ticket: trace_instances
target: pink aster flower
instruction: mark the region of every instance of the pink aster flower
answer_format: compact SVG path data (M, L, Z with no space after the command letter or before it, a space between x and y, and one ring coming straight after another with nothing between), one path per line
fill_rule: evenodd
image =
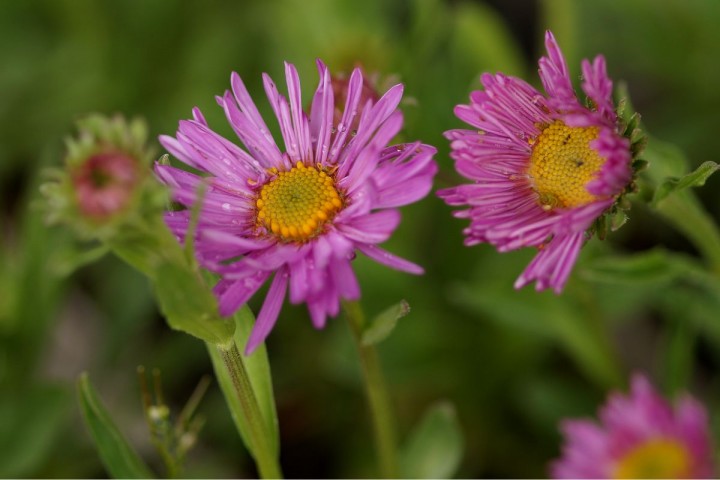
M545 40L548 56L539 60L539 74L547 95L543 95L523 80L501 74L482 74L481 81L486 90L471 92L469 105L457 105L454 113L474 130L449 130L445 135L451 142L451 157L455 160L457 172L475 182L439 191L438 195L451 205L471 207L455 213L456 217L470 219L470 226L464 230L466 246L486 242L503 252L527 246L537 247L540 251L515 283L517 289L535 280L537 291L552 287L556 293L561 292L593 222L611 207L632 181L630 142L620 134L612 96L612 80L607 76L604 56L597 56L592 63L585 59L582 64L583 80L582 87L589 100L588 106L581 103L574 92L566 63L552 33L548 31Z
M389 267L418 275L423 269L376 246L387 240L401 221L397 207L419 200L429 192L437 168L432 158L436 150L419 142L387 146L400 130L404 120L397 108L402 96L403 85L392 86L377 102L370 98L362 104L363 76L357 68L349 78L343 114L338 123L332 121L336 108L331 77L325 65L318 60L319 82L308 113L303 112L299 77L293 64L285 64L288 99L280 94L268 75L263 76L265 90L284 142L284 149L276 143L238 74L231 74L231 90L216 99L245 149L213 132L198 109L193 110L193 119L181 121L175 138L163 135L159 141L177 158L206 175L200 176L167 166L157 165L157 176L172 188L175 200L188 207L196 201L199 184L209 185L203 198L195 243L197 257L202 265L222 276L215 289L221 315L231 315L272 277L270 287L245 350L250 353L266 338L275 323L288 290L291 304L306 303L314 326L322 329L328 317L338 314L341 299L357 300L361 291L351 265L357 251ZM190 213L186 210L167 213L166 222L180 239L186 234Z
M589 420L566 420L560 425L565 438L561 458L551 465L552 478L713 478L712 450L706 412L702 405L688 395L682 396L674 408L658 395L644 376L636 375L632 378L631 393L627 396L617 393L611 394L605 406L599 412L601 425Z

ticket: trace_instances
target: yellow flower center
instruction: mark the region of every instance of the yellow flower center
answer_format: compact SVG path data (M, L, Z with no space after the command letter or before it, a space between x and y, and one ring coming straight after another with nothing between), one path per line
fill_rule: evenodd
M257 212L256 217L258 225L264 225L268 231L285 241L305 241L317 235L324 224L333 218L344 204L335 185L334 179L323 170L313 166L307 167L301 162L297 162L296 166L286 172L271 168L271 173L277 174L275 178L263 186L256 201Z
M639 478L652 479L673 479L688 478L690 474L690 466L691 458L685 446L675 440L669 439L655 439L642 444L631 450L616 466L613 477L617 479Z
M557 120L542 131L539 136L535 138L528 173L534 183L534 187L539 197L538 201L547 211L555 207L571 208L587 204L597 200L596 196L587 191L586 184L597 176L605 160L588 144L598 137L598 127L569 127L561 121Z

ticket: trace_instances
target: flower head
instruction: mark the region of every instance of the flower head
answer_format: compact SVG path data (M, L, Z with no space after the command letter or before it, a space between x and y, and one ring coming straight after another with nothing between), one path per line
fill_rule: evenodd
M709 478L713 476L712 452L706 412L698 402L686 395L681 397L674 408L658 395L645 377L637 374L632 380L631 391L627 397L619 393L611 394L605 406L599 412L601 425L589 420L566 420L560 425L565 438L561 458L551 465L552 478Z
M457 217L470 219L470 225L465 231L467 246L487 242L502 252L529 246L537 247L539 252L514 285L519 288L535 280L538 291L551 287L558 293L562 290L590 228L596 220L616 205L619 198L632 184L631 143L625 138L612 101L612 81L607 77L605 59L598 55L591 64L587 59L582 62L583 81L582 87L588 98L587 105L581 103L575 94L564 58L551 32L547 32L545 42L548 54L539 61L539 73L547 95L543 95L523 80L501 74L482 74L481 81L486 90L471 92L469 105L458 105L454 111L460 119L472 126L475 130L449 130L445 135L451 142L452 155L459 173L475 182L439 191L438 195L452 206L470 206L468 210L456 212Z
M308 113L303 112L299 77L293 65L285 63L288 99L281 95L268 75L263 76L265 90L280 127L284 149L276 143L238 74L231 74L231 89L217 99L245 150L212 131L197 107L193 112L193 119L181 121L175 137L162 136L159 141L179 160L207 175L201 176L168 166L156 166L157 177L172 187L175 200L189 207L196 201L200 184L208 185L202 200L195 241L196 254L202 265L222 276L215 288L221 314L230 315L274 275L246 349L250 353L272 331L288 289L291 304L306 303L314 326L323 328L327 317L338 314L341 299L359 299L360 289L350 264L357 250L385 265L414 274L423 273L421 268L376 246L389 238L401 219L397 208L422 198L429 192L436 169L433 147L418 142L387 146L402 128L403 116L397 109L404 88L397 84L376 101L364 95L362 71L355 69L349 79L343 113L338 123L333 120L336 108L331 77L325 65L318 60L319 82ZM167 213L166 222L179 238L185 237L190 216L189 210Z
M144 121L137 119L129 122L119 116L109 118L98 114L94 114L78 120L79 136L67 140L68 149L64 170L52 170L48 173L55 178L43 185L42 190L47 199L48 217L51 221L62 221L74 225L80 234L91 237L108 237L130 218L143 214L140 210L162 205L165 196L150 174L145 173L154 153L146 146L147 130Z

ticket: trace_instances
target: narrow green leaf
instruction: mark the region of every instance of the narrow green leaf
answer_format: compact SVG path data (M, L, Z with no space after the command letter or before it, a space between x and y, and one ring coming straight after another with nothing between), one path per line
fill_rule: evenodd
M607 255L593 261L585 263L579 272L585 280L620 285L660 284L671 281L684 273L691 271L694 267L692 263L683 257L673 255L661 248L657 248L649 251L627 256L613 256Z
M115 478L154 478L154 474L138 455L119 430L102 404L95 390L90 383L87 373L82 373L77 383L80 407L87 426L92 436L101 459L111 476Z
M404 478L450 478L456 473L462 459L464 443L461 431L453 405L448 402L441 402L429 408L420 422L411 433L401 452L401 473Z
M392 306L375 317L364 331L362 335L362 345L368 346L377 344L384 340L391 334L399 319L407 315L410 311L410 306L405 300L401 300L398 304Z
M664 142L652 137L643 152L642 158L648 162L649 167L645 172L645 177L649 179L652 185L659 185L665 181L668 177L679 177L685 174L690 167L689 162L682 150L670 143Z
M214 296L204 283L201 276L184 265L169 262L165 262L157 267L154 285L157 298L162 312L171 328L185 332L203 340L215 344L226 344L232 337L235 326L233 322L220 317L217 311L217 304Z
M249 356L241 356L253 387L253 392L257 400L267 429L272 435L274 454L277 455L279 451L279 438L278 423L273 391L271 373L265 346L263 343ZM223 360L214 344L208 344L208 350L211 358L218 382L224 395L234 422L243 442L252 454L254 450L250 438L249 425L242 412L239 400L236 395L232 381L224 365ZM242 351L248 339L253 326L255 319L250 309L245 305L234 315L235 327L234 341Z
M577 302L567 290L561 297L551 292L537 292L530 288L515 291L507 287L514 279L516 273L528 258L525 253L503 257L497 256L485 262L484 271L497 272L495 277L483 273L470 287L460 283L451 287L452 301L474 313L477 318L492 320L505 328L521 329L539 341L556 342L598 386L608 388L620 385L623 378L608 335L602 323L602 315L595 310L589 311L587 302Z
M683 190L689 187L696 187L703 186L708 178L714 173L720 169L720 165L711 161L707 161L700 165L697 169L692 172L687 174L680 178L668 178L656 189L652 203L656 205L670 194Z

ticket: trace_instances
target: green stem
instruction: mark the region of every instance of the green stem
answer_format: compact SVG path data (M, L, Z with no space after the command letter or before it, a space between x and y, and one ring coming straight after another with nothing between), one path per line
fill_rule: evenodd
M673 194L659 203L657 210L690 240L707 260L711 269L716 275L720 275L720 231L715 223L692 193L686 191Z
M358 302L344 302L343 305L359 354L364 381L372 419L381 476L385 478L398 478L398 464L394 421L388 393L382 373L379 356L374 346L363 345L362 336L365 324L364 314Z
M266 427L262 417L259 405L256 398L242 357L234 340L228 345L216 345L215 347L220 355L229 374L242 411L238 413L247 419L249 425L251 442L253 446L252 452L258 467L261 478L282 478L282 473L277 459L273 452L271 436Z

